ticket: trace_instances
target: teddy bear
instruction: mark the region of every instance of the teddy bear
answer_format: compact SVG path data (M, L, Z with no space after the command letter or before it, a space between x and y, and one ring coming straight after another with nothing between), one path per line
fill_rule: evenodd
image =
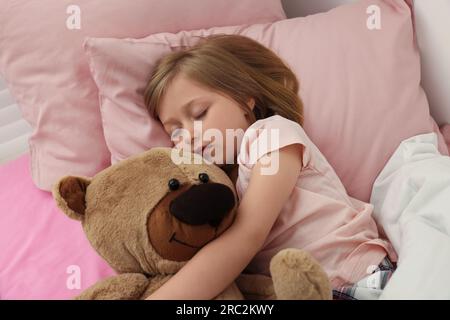
M218 237L233 223L237 212L238 200L234 185L225 172L218 166L207 162L198 154L187 152L177 153L175 148L156 147L121 161L97 173L94 177L74 176L63 176L53 187L52 193L58 207L70 218L80 221L90 244L118 275L97 282L74 299L144 299L161 286L206 244ZM214 299L253 299L257 300L280 299L331 299L330 283L326 274L310 254L299 249L288 248L277 253L270 262L270 276L243 273Z

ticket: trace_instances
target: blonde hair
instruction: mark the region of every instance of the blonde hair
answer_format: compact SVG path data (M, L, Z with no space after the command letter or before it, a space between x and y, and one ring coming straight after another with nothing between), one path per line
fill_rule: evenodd
M182 72L191 79L214 90L224 93L233 99L246 111L250 110L246 102L251 98L255 99L255 104L253 112L249 112L252 122L277 114L303 125L303 104L298 94L299 84L295 75L287 65L272 51L256 41L244 36L219 34L202 38L195 45L179 51L175 51L161 58L154 69L144 91L145 104L150 115L157 118L156 111L166 89L176 74Z

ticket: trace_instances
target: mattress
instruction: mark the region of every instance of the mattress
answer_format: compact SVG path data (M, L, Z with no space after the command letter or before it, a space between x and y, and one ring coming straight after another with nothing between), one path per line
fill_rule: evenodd
M5 163L20 156L21 155L28 152L28 139L32 131L31 127L22 117L20 110L15 102L6 86L5 81L0 77L0 164Z

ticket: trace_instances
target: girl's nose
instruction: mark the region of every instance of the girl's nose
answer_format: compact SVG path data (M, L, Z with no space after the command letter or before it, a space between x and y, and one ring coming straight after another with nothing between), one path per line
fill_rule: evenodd
M184 128L186 129L189 134L185 138L189 140L185 142L190 142L190 143L194 141L195 137L194 126L193 127L192 123L188 123L190 124L186 124Z
M195 131L193 126L189 126L191 127L185 128L188 130L189 134L189 141L187 141L191 146L191 148L192 152L197 153L201 152L202 144L202 133L197 129L197 131Z

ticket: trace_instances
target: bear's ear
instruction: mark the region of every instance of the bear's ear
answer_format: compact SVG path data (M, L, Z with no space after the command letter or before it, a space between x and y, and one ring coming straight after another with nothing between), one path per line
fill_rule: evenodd
M60 179L54 186L52 192L55 200L59 208L68 216L73 219L83 221L86 208L86 202L85 200L86 190L91 181L89 178L83 177L67 176Z

